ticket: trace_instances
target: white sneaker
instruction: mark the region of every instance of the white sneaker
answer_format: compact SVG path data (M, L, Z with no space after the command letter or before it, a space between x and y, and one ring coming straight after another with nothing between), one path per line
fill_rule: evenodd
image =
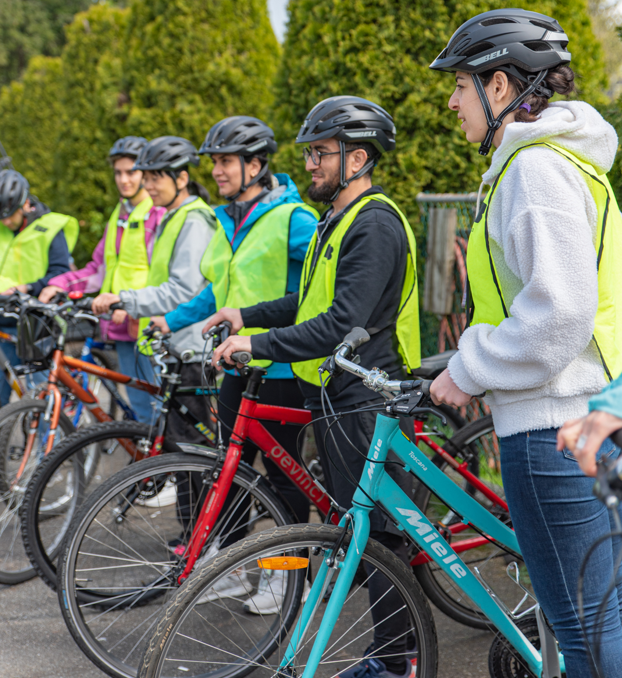
M217 555L219 551L219 544L220 540L217 536L212 543L203 555L199 557L195 563L194 568L194 572L200 568Z
M154 496L146 500L138 499L136 500L136 504L149 508L161 508L166 506L173 505L177 502L177 486L169 480L167 479L161 490Z
M221 598L234 598L246 595L252 591L253 587L248 578L245 569L241 569L218 580L215 585L203 593L197 602L197 605L203 604L217 600Z
M280 611L286 591L286 578L283 570L275 570L268 574L269 571L262 571L258 587L257 593L246 601L243 608L245 612L253 614L264 615L276 614ZM310 589L309 582L305 580L302 602L305 602L309 594Z

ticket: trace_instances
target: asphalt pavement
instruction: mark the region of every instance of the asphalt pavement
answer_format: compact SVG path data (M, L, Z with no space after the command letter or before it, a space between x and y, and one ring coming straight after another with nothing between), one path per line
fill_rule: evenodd
M58 608L57 596L37 578L28 582L12 587L0 586L0 678L102 678L106 675L91 664L81 652L66 629ZM491 633L468 628L454 622L438 611L434 609L439 641L439 654L440 664L438 678L488 678L487 659L492 637Z

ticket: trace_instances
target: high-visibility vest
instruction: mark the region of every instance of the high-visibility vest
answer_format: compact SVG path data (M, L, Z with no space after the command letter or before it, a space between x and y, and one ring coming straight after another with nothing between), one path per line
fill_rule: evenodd
M128 218L122 235L118 255L116 246L118 230L118 222L121 204L117 204L109 220L104 248L105 276L101 289L101 293L111 292L117 295L121 290L134 289L141 289L146 285L149 271L149 262L145 237L145 221L153 204L152 199L148 196L134 208Z
M78 220L73 217L57 213L51 212L39 217L16 235L5 226L0 224L0 289L4 290L16 285L32 283L44 277L47 271L49 262L49 249L52 242L58 233L63 229L69 252L73 250L77 241L79 230Z
M217 309L225 307L241 308L280 298L286 294L288 278L290 220L294 211L299 208L307 210L317 218L318 214L314 209L303 203L286 203L269 210L255 222L235 252L222 225L218 223L217 230L202 259L201 271L205 278L211 282ZM238 334L249 335L268 331L262 328L243 328ZM252 360L251 365L267 368L273 363L267 360Z
M527 148L540 146L554 151L572 163L585 178L598 210L598 221L595 245L597 256L598 284L598 303L593 340L600 356L607 379L616 378L622 371L622 263L622 218L612 189L606 174L599 175L592 165L584 162L568 151L550 143L538 142L518 149L509 157L488 193L469 237L467 252L467 268L472 309L472 324L484 323L497 326L506 318L510 317L508 305L505 300L490 248L488 223L489 207L499 184L519 152Z
M165 215L163 230L154 245L149 271L145 287L152 286L156 287L168 281L169 277L169 265L177 239L189 212L195 210L204 210L216 219L213 210L202 198L198 197L192 201L179 207L168 220ZM140 341L141 332L149 325L150 317L140 318L138 336ZM141 347L141 351L148 354L152 352L147 347Z
M379 193L363 197L348 211L323 245L314 268L312 266L317 240L317 232L313 237L309 245L302 271L296 324L300 324L327 311L332 304L334 298L336 273L341 243L360 210L372 200L383 202L391 206L401 219L408 242L407 262L395 327L400 353L407 368L411 370L420 366L420 338L417 277L416 272L416 242L410 225L406 217L392 200L383 194ZM291 364L295 375L307 382L319 386L321 382L318 370L326 358L324 357ZM332 249L330 258L324 256L330 246Z

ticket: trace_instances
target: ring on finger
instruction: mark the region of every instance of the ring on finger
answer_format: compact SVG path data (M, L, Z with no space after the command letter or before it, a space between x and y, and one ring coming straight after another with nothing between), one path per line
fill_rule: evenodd
M587 437L585 434L581 434L577 441L576 448L579 451L583 450L587 441Z

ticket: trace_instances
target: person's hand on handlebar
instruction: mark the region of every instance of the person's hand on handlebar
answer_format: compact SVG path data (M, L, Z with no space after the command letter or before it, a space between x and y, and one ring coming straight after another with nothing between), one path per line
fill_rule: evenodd
M39 295L38 300L43 303L49 303L53 299L56 294L64 292L63 288L59 287L55 285L49 285L44 288Z
M473 396L464 392L455 384L450 375L448 369L445 369L433 382L430 388L430 395L434 404L437 405L445 404L454 407L462 407L468 404Z
M93 312L99 315L106 313L109 311L111 305L115 303L119 303L121 301L119 296L115 294L109 293L103 293L95 297L92 304L92 308Z
M595 477L597 472L596 456L601 446L608 436L622 428L622 419L604 411L593 411L586 417L566 422L558 432L557 439L557 449L561 451L565 446L571 451L577 460L582 471L588 476Z
M28 286L25 284L21 284L9 288L0 293L3 296L12 294L16 292L20 292L25 294L28 293Z
M114 324L119 325L124 323L128 315L127 311L121 309L117 309L113 311L111 319Z
M212 365L218 369L222 369L218 364L221 359L231 364L234 364L230 354L240 351L252 352L251 337L247 336L236 335L230 336L221 344L215 349L212 358ZM237 364L237 368L241 368L245 365ZM227 320L227 317L222 320Z
M152 325L156 326L163 334L167 334L171 331L166 321L164 316L154 316L150 318Z
M243 322L240 309L228 308L225 307L221 309L213 315L209 317L206 324L202 329L203 335L213 327L220 324L225 321L229 321L231 324L231 334L236 334L243 328Z

